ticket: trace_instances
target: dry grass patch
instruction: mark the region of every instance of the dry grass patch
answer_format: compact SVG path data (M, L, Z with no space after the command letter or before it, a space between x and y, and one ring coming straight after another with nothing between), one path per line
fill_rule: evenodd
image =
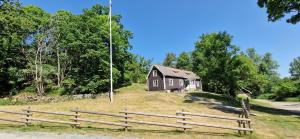
M152 113L176 115L176 111L184 109L185 110L197 113L204 113L227 116L233 116L237 118L238 114L228 113L215 109L210 108L206 105L200 104L196 102L186 103L184 96L170 93L154 92L147 92L144 85L135 84L135 85L117 90L114 101L114 103L110 103L107 96L102 96L95 99L88 99L64 102L33 105L9 106L1 106L0 109L7 110L20 111L30 106L32 109L48 111L65 112L70 112L70 110L76 108L84 110L93 111L118 113L126 108L127 110L132 111ZM240 138L237 131L200 127L195 127L185 134L180 130L164 127L150 126L134 125L134 128L125 133L121 128L117 127L95 124L83 123L81 129L76 129L61 124L35 123L34 125L26 127L22 125L1 122L0 126L0 130L17 131L38 131L62 133L63 132L81 134L98 134L119 137L130 137L153 138L176 138L180 139L189 138ZM270 115L270 114L258 111L258 113L263 116L257 117L251 117L254 121L254 127L255 131L252 135L242 136L244 138L283 138L291 136L294 138L300 138L296 130L300 131L300 118L296 116L294 118L289 115L283 117L278 115ZM193 118L193 121L197 121L202 122L220 125L237 126L237 122L222 120L218 120L206 118ZM85 114L81 114L80 118L96 119L104 121L120 122L120 118L115 118L104 116L98 116ZM147 117L139 116L135 116L135 120L176 123L176 119L170 119ZM33 117L46 118L60 120L67 120L71 117L61 116L57 116L41 114L34 114ZM285 123L291 123L293 121L299 123L293 124L293 128L290 124L282 124ZM0 117L4 117L11 116L6 114L0 114Z

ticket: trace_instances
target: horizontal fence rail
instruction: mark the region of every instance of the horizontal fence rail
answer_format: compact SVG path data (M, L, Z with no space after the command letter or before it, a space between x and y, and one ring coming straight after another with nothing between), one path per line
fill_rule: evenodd
M71 122L66 121L52 120L48 119L34 118L22 118L24 119L34 121L46 122L53 123L67 124L72 125L78 125L81 123Z
M32 115L30 114L21 112L17 112L4 110L0 110L0 113L5 113L19 115Z
M183 119L191 119L191 117L179 116L174 115L170 115L156 114L150 113L136 112L126 111L122 111L119 113L124 113L136 115L149 116L157 117L168 118Z
M102 121L96 120L83 119L79 118L73 118L70 120L79 121L92 123L96 123L109 125L118 126L127 127L131 127L131 125L119 123L111 122Z
M33 113L40 113L44 114L57 115L72 116L79 116L81 115L71 113L57 112L53 112L45 111L37 110L27 109L23 109L23 111L25 111Z
M203 126L206 127L218 128L227 129L242 131L253 131L252 129L244 128L235 127L231 126L225 126L213 125L202 123L188 122L180 121L176 121L179 123L181 123L189 125Z
M132 117L124 115L116 114L108 113L100 112L96 112L81 110L70 110L73 112L84 113L88 114L101 115L115 117L121 117L126 118L124 117L128 118L132 118Z
M0 121L4 121L18 123L22 123L27 124L29 122L23 121L12 119L0 118Z
M209 118L222 119L227 120L242 121L251 121L251 119L242 118L230 117L220 116L216 115L212 115L200 113L196 113L184 112L179 112L181 111L177 112L177 114L181 114L193 116L205 117Z
M185 129L190 129L193 128L189 126L185 126L173 124L162 123L154 122L149 122L141 121L131 120L127 120L128 124L129 123L144 124L149 125L161 126L168 127L180 128Z

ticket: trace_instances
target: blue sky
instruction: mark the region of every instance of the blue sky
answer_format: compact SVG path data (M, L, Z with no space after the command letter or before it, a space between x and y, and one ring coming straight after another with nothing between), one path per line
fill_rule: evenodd
M294 57L300 56L300 23L297 25L286 24L285 19L275 23L267 21L267 15L264 9L260 9L256 4L256 0L165 0L113 0L113 13L122 15L122 22L126 29L134 33L134 37L131 41L134 53L142 55L149 59L153 59L153 63L162 63L166 53L171 52L178 54L184 51L190 51L194 49L194 44L199 38L200 34L214 32L225 31L234 36L233 40L233 44L240 46L242 50L252 47L256 49L260 55L266 52L271 52L280 65L279 72L282 77L289 76L288 70L289 64ZM67 10L77 14L81 13L82 9L88 8L97 3L107 5L109 0L20 0L24 5L32 4L38 6L51 13L55 13L58 10Z

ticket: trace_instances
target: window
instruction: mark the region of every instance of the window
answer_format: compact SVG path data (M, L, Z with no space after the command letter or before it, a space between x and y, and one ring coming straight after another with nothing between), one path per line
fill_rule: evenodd
M153 87L158 87L159 81L157 80L153 80Z
M153 70L153 77L156 77L157 75L157 70Z
M198 81L196 81L196 86L199 87L200 87L200 82Z
M191 81L191 85L194 85L194 81Z
M180 86L184 86L184 82L181 78L181 80L179 80L179 84Z
M173 79L169 79L169 86L173 86Z

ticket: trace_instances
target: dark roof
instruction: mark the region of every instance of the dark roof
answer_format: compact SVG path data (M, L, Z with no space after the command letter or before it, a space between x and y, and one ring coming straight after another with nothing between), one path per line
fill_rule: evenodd
M193 79L199 79L201 78L194 73L195 72L184 70L178 69L164 66L160 65L153 65L153 67L155 67L165 76L177 77L182 78L195 80Z

